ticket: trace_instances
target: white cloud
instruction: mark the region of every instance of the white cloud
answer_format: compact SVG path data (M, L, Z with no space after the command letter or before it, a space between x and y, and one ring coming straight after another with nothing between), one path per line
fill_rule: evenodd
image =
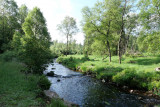
M60 24L62 20L63 20L65 16L71 16L75 18L75 19L79 21L80 20L82 20L78 18L80 17L74 17L74 14L72 14L74 10L73 6L72 5L71 0L14 0L17 2L18 6L23 5L21 4L26 4L26 5L30 10L34 8L36 6L41 9L42 12L45 18L46 18L48 30L50 32L52 39L52 40L56 40L65 42L66 40L65 41L65 36L62 36L57 29L57 24ZM78 43L83 43L84 38L82 33L81 32L76 35L75 34L75 39L76 39Z

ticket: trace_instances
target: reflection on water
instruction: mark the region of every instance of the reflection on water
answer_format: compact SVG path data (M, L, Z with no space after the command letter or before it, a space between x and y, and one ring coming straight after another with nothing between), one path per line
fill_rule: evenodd
M44 73L50 72L51 71L55 71L55 74L60 75L56 77L48 77L52 84L50 88L50 90L55 92L62 98L67 101L72 102L81 106L86 107L129 107L154 106L156 99L150 99L142 96L141 100L139 100L137 99L141 96L126 93L120 91L114 87L113 87L109 85L105 85L98 80L95 79L90 77L91 76L84 76L78 72L73 72L75 71L70 70L62 65L57 63L54 60L54 63L49 64L45 72ZM56 81L59 79L61 81Z

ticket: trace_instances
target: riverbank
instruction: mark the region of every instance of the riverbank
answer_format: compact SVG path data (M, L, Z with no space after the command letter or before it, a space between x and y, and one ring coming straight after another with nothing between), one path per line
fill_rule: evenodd
M21 63L14 61L4 61L0 60L0 106L3 107L18 107L16 106L23 107L53 107L53 105L55 105L58 107L66 107L63 103L63 101L59 99L54 99L56 98L51 99L44 94L42 89L38 86L38 82L42 77L38 75L32 74L25 74L23 70L21 69L24 69L24 65Z
M36 84L38 80L37 76L32 75L28 76L27 76L23 73L19 71L22 69L23 69L23 67L24 66L17 62L8 62L0 61L0 96L0 106L3 107L13 106L11 107L21 106L25 107L32 106L40 106L45 104L45 103L41 97L37 97L38 92L39 94L39 89L37 88L37 84Z
M126 88L125 90L131 91L131 93L139 93L144 92L142 93L146 94L146 92L152 92L146 95L153 94L159 94L160 82L159 83L160 77L160 73L156 71L155 72L155 68L160 67L160 57L132 57L134 58L127 57L123 57L122 61L122 65L118 63L118 58L117 56L113 56L112 58L112 62L110 63L109 64L108 59L102 60L103 59L102 57L90 56L89 55L89 59L85 58L81 55L68 55L70 56L65 57L67 56L59 57L57 60L57 62L61 63L69 68L73 70L79 71L85 74L91 74L97 78L97 79L101 79L104 82L108 82L113 83L119 87ZM134 91L137 90L139 91Z

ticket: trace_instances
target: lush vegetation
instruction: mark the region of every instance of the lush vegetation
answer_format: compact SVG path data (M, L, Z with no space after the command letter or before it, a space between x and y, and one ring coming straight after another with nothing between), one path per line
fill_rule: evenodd
M141 53L145 53L160 54L159 52L160 46L159 42L160 38L160 28L159 30L160 22L159 24L160 16L159 12L160 10L160 5L159 0L104 0L96 3L94 7L90 8L85 6L82 10L83 19L82 22L83 31L85 35L84 50L85 55L94 54L98 55L109 56L109 60L111 63L112 56L118 55L119 57L119 62L121 65L122 56L126 53L132 54Z
M67 52L66 48L67 50L66 45L66 43L60 43L57 41L53 41L53 44L51 44L50 48L52 55L56 56L57 57L62 55L66 55L66 50ZM70 40L69 42L68 49L69 47L68 54L72 55L75 54L79 54L79 55L83 54L83 45L79 44L76 43L76 40Z
M60 99L52 99L51 104L47 105L47 107L66 107L68 106L64 105L63 101Z
M42 78L46 79L46 78L36 75L28 74L30 75L25 75L23 71L24 67L25 66L21 63L15 62L8 62L0 61L0 85L1 83L0 90L0 106L9 107L14 107L21 106L25 107L34 106L45 106L45 102L42 98L43 94L41 89L39 85L38 85L40 78Z
M33 10L29 10L24 4L19 8L14 0L0 0L0 91L0 106L9 107L16 107L18 106L22 107L37 106L41 107L47 106L47 101L48 99L50 104L50 100L44 95L43 91L49 89L51 84L47 77L42 74L45 68L44 64L48 63L53 57L50 50L51 39L46 26L46 21L42 13L38 7L33 8ZM53 100L51 103L59 102L57 100Z
M57 61L74 70L81 71L82 73L91 74L97 78L116 83L122 86L126 85L132 88L147 90L160 90L160 75L159 71L155 71L155 68L160 67L160 20L160 4L159 0L107 0L97 1L93 8L85 7L82 10L82 20L81 22L82 30L85 36L84 45L79 44L71 37L76 34L78 31L76 20L72 17L66 16L62 22L56 27L66 38L66 43L60 43L57 41L51 41L51 38L47 28L46 21L40 9L36 7L31 10L28 9L26 5L18 6L14 0L0 0L0 85L0 106L46 106L46 102L43 98L43 90L48 90L51 84L47 78L42 74L45 68L45 64L50 62L49 61L54 57L60 56ZM65 106L61 100L52 100L48 106ZM78 54L80 55L73 55Z
M66 57L67 56L59 57L57 60L58 62L63 64L69 68L74 70L81 71L82 73L91 74L92 74L97 77L95 78L101 79L105 79L105 81L115 82L116 83L122 86L128 86L131 88L147 90L151 90L155 88L159 89L160 87L160 82L159 84L160 77L160 73L155 71L156 66L160 66L160 57L158 56L148 56L138 57L136 56L132 57L124 56L122 59L123 64L119 64L117 59L119 58L117 56L113 56L112 61L110 64L107 60L108 59L103 60L103 57L93 56L89 56L89 58L86 58L81 55L71 55Z
M69 53L69 49L70 51L69 46L69 37L71 42L71 40L72 36L78 32L78 29L76 24L76 20L72 17L66 16L65 19L61 22L62 23L57 25L57 29L64 35L65 35L67 39L66 50L64 50L66 55L70 54Z

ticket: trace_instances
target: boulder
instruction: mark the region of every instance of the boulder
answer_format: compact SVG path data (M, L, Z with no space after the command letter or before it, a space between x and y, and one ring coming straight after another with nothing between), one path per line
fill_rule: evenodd
M51 99L59 99L64 102L64 104L68 107L79 107L79 105L66 101L60 98L58 94L55 92L48 90L44 90L44 94ZM48 101L48 103L49 103L49 102Z
M105 83L105 79L102 79L102 82Z
M159 71L160 71L160 67L158 67L154 70Z
M54 75L54 71L51 71L47 73L47 76L49 76L53 77Z
M60 79L58 79L57 82L60 82Z
M57 68L51 68L53 70Z
M48 90L44 90L44 94L50 98L59 98L59 95L56 93L52 91Z

